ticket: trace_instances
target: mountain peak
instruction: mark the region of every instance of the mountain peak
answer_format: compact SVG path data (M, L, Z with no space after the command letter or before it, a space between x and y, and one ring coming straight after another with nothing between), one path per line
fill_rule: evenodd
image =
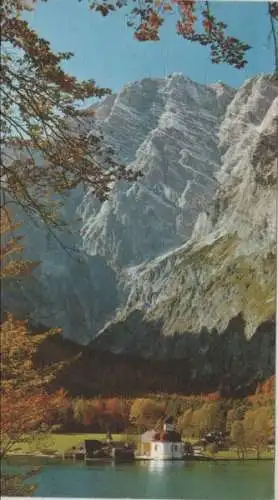
M106 139L117 152L121 160L132 168L141 170L145 176L133 186L122 182L117 183L104 207L100 207L97 201L90 198L88 207L88 197L81 206L81 213L83 220L83 248L90 255L102 254L112 266L124 266L138 264L154 257L184 242L190 236L196 216L215 189L215 175L220 165L220 157L218 149L218 134L223 116L234 94L233 90L228 88L218 89L196 83L180 73L175 73L164 78L156 79L146 78L139 82L128 83L109 103L103 102L96 110L96 116L104 132ZM155 234L152 227L156 227Z

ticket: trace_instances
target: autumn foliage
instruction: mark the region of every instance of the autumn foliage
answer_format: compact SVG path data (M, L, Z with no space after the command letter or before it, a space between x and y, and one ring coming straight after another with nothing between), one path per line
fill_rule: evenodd
M47 389L49 380L54 376L56 367L51 367L44 371L37 370L33 363L32 356L36 349L41 337L31 334L28 330L26 322L17 320L9 313L1 325L1 448L3 453L8 451L20 442L32 438L32 433L49 430L52 420L52 414L64 404L65 393L62 389L53 394L48 393Z
M166 405L164 401L156 401L149 398L139 398L135 399L131 406L130 413L130 421L138 428L142 430L150 429L156 427L160 424L162 420L166 415Z
M77 419L77 424L82 424L85 428L100 432L105 431L122 432L128 427L129 415L128 404L123 398L112 398L108 399L100 399L85 401L81 399L77 400L74 404L74 414Z
M18 258L14 259L14 253L18 257L21 255L24 249L22 236L17 234L17 230L20 228L21 224L13 221L11 210L2 207L0 211L0 233L1 237L0 256L0 279L6 278L21 277L28 275L38 264L37 262L33 262Z
M176 33L181 36L186 40L210 47L211 59L213 64L225 63L238 69L242 69L247 63L246 54L251 47L239 39L228 34L228 25L217 18L213 13L213 8L208 0L204 1L190 0L133 0L133 7L129 12L127 25L133 29L135 39L142 41L158 41L160 38L160 30L168 14L175 14L178 18L176 25ZM112 3L111 0L89 0L90 9L100 13L105 16L118 9L129 7L130 3L129 0L116 0ZM275 69L278 70L277 37L275 28L275 24L278 19L278 2L268 2L267 12L271 23L271 33L273 40L275 59Z
M68 52L54 54L49 42L38 35L23 17L26 3L19 0L2 0L1 5L1 142L2 146L1 163L2 206L11 201L16 202L31 216L38 216L49 225L61 226L62 222L59 218L59 209L62 203L61 197L71 189L81 185L89 188L101 199L105 198L113 182L118 179L134 179L138 175L127 171L115 158L110 148L105 146L101 132L92 123L90 135L84 126L84 118L79 108L90 98L98 99L111 92L107 89L99 88L93 80L81 81L63 71L63 64L74 55Z
M145 0L142 2L135 2L128 20L128 25L134 29L134 35L137 40L142 41L155 41L159 40L160 29L163 24L168 13L175 13L179 16L176 25L176 32L185 39L205 46L209 46L211 50L211 58L213 63L226 63L239 69L245 66L247 62L246 57L246 53L250 48L250 46L236 38L226 34L227 26L224 22L217 20L213 14L212 9L208 2L198 2L195 0ZM104 16L117 9L128 6L128 0L118 0L113 4L105 0L101 2L97 0L90 3L90 8L101 13Z
M106 198L114 182L119 179L133 180L139 177L141 172L132 172L120 164L93 120L94 112L92 107L86 110L84 106L88 99L98 99L110 93L109 89L99 88L94 80L82 81L64 71L63 64L73 56L71 52L55 53L48 41L38 35L23 16L25 12L40 1L2 0L1 5L1 136L2 149L0 174L3 191L2 204L15 200L30 216L38 215L48 225L61 227L60 208L63 203L62 197L72 188L83 185L102 200ZM177 34L187 40L210 48L212 64L225 63L239 69L243 68L247 63L246 55L251 46L228 34L228 25L217 19L209 2L192 0L134 0L130 9L130 0L88 0L90 10L98 12L105 16L118 9L127 8L128 25L133 29L135 38L140 41L159 41L161 28L167 16L174 13L177 17L176 30ZM276 24L278 17L278 2L268 3L268 10L274 47L276 71L278 66ZM91 118L89 134L88 129L87 117Z
M29 438L25 436L43 430L49 428L53 413L57 407L61 407L65 399L65 393L62 389L53 394L48 393L48 387L50 382L60 368L60 363L39 368L34 364L34 356L39 346L46 336L57 334L57 330L50 331L42 335L29 332L28 321L16 319L11 313L5 312L1 325L1 449L3 453L9 451L16 444ZM1 279L15 279L33 270L34 264L19 258L22 248L20 237L14 234L19 225L12 223L11 214L2 208L1 213L1 237Z
M261 394L270 395L274 396L275 390L275 377L273 374L273 376L262 382L258 383L256 391L256 395Z
M147 396L128 399L124 396L110 398L96 397L91 399L79 398L67 398L67 408L71 410L59 416L60 431L64 432L125 433L129 435L140 434L146 430L155 429L159 434L162 430L165 417L170 415L174 417L176 430L181 433L184 439L188 438L197 440L202 439L210 432L222 433L227 439L226 445L236 447L239 457L243 457L250 451L255 450L259 456L268 446L272 442L274 434L274 401L266 400L258 406L256 400L250 401L249 397L236 400L228 399L208 400L206 394L186 396L163 394L151 394Z

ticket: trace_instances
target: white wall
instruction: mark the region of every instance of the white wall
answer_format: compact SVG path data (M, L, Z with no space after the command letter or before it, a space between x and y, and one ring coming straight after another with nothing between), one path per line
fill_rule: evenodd
M155 441L151 443L151 457L155 459L165 459L182 458L184 454L184 443L180 442L176 443Z

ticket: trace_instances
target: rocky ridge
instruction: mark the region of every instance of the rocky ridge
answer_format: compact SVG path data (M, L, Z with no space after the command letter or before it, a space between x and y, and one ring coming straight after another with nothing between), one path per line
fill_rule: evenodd
M117 152L121 160L135 170L141 170L145 176L135 184L117 183L112 192L109 200L101 205L88 191L81 205L83 251L90 255L103 255L112 267L120 268L148 261L160 254L179 245L190 237L196 216L215 192L216 185L215 174L218 170L221 162L218 147L218 131L227 107L235 92L222 84L208 86L197 84L179 74L174 74L169 77L161 79L147 79L127 85L116 96L110 97L96 110L96 118L99 122L108 142Z
M196 84L181 75L173 75L167 79L147 80L127 85L119 94L109 97L96 109L96 116L105 133L107 141L118 150L119 157L133 168L144 171L144 178L134 185L119 183L114 187L110 199L101 205L90 192L84 193L79 191L72 193L64 214L69 220L77 214L82 218L74 225L73 233L64 238L64 244L78 248L78 259L69 256L40 227L28 226L26 246L28 257L41 260L41 265L27 283L11 286L5 296L5 307L21 314L29 313L32 323L62 327L65 337L98 349L161 358L186 357L189 376L194 381L211 378L213 384L235 376L237 385L255 377L274 373L274 338L276 227L275 203L277 194L277 148L278 86L274 76L263 75L249 80L237 92L220 84L209 86Z
M100 125L107 141L115 150L120 159L134 169L142 169L145 178L135 184L117 183L113 189L109 201L101 204L89 190L86 194L79 189L71 192L63 211L64 218L70 222L71 233L61 235L63 245L75 250L70 256L49 233L38 223L27 220L24 228L25 240L25 257L42 262L32 278L20 285L13 283L9 284L9 291L4 294L4 307L17 311L19 315L29 314L31 323L62 327L64 336L84 344L88 343L115 314L116 310L124 305L129 291L126 286L124 269L128 266L151 260L162 252L180 244L190 235L196 216L215 190L216 183L214 176L220 165L220 157L217 146L217 134L227 106L235 92L222 84L210 86L199 85L177 73L167 78L145 80L128 84L117 94L108 97L94 109L95 116L83 118L82 125L90 134ZM24 214L18 213L18 219L25 220Z
M237 93L228 107L219 131L219 149L222 153L222 165L217 174L219 186L210 209L199 214L190 240L178 248L147 263L128 269L126 273L130 291L125 308L119 311L117 319L106 326L98 336L99 347L112 349L116 352L142 353L146 356L164 357L168 356L181 357L189 353L192 366L191 376L200 378L219 374L222 381L227 375L246 380L274 370L274 336L276 248L277 234L276 226L278 134L278 90L277 81L274 77L260 76L247 82ZM223 367L219 367L219 354L223 359Z

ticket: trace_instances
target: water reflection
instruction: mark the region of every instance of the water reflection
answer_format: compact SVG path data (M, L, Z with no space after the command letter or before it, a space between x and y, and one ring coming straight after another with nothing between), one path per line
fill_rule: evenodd
M152 460L148 462L144 462L141 464L148 468L148 472L153 473L160 475L164 475L166 471L166 469L171 470L179 468L184 468L185 465L183 461L177 461L157 460Z
M172 498L180 499L233 500L269 500L274 498L273 489L274 466L272 462L265 461L244 463L235 461L226 463L212 462L176 462L160 460L148 461L147 460L124 464L102 463L91 465L82 463L41 461L42 468L34 480L38 487L34 495L40 497L111 498L140 498L144 499L155 498L167 499ZM10 473L26 470L27 462L14 459L4 465Z
M161 460L154 460L149 462L148 467L149 472L152 473L160 474L160 475L164 474L165 465L165 461Z

